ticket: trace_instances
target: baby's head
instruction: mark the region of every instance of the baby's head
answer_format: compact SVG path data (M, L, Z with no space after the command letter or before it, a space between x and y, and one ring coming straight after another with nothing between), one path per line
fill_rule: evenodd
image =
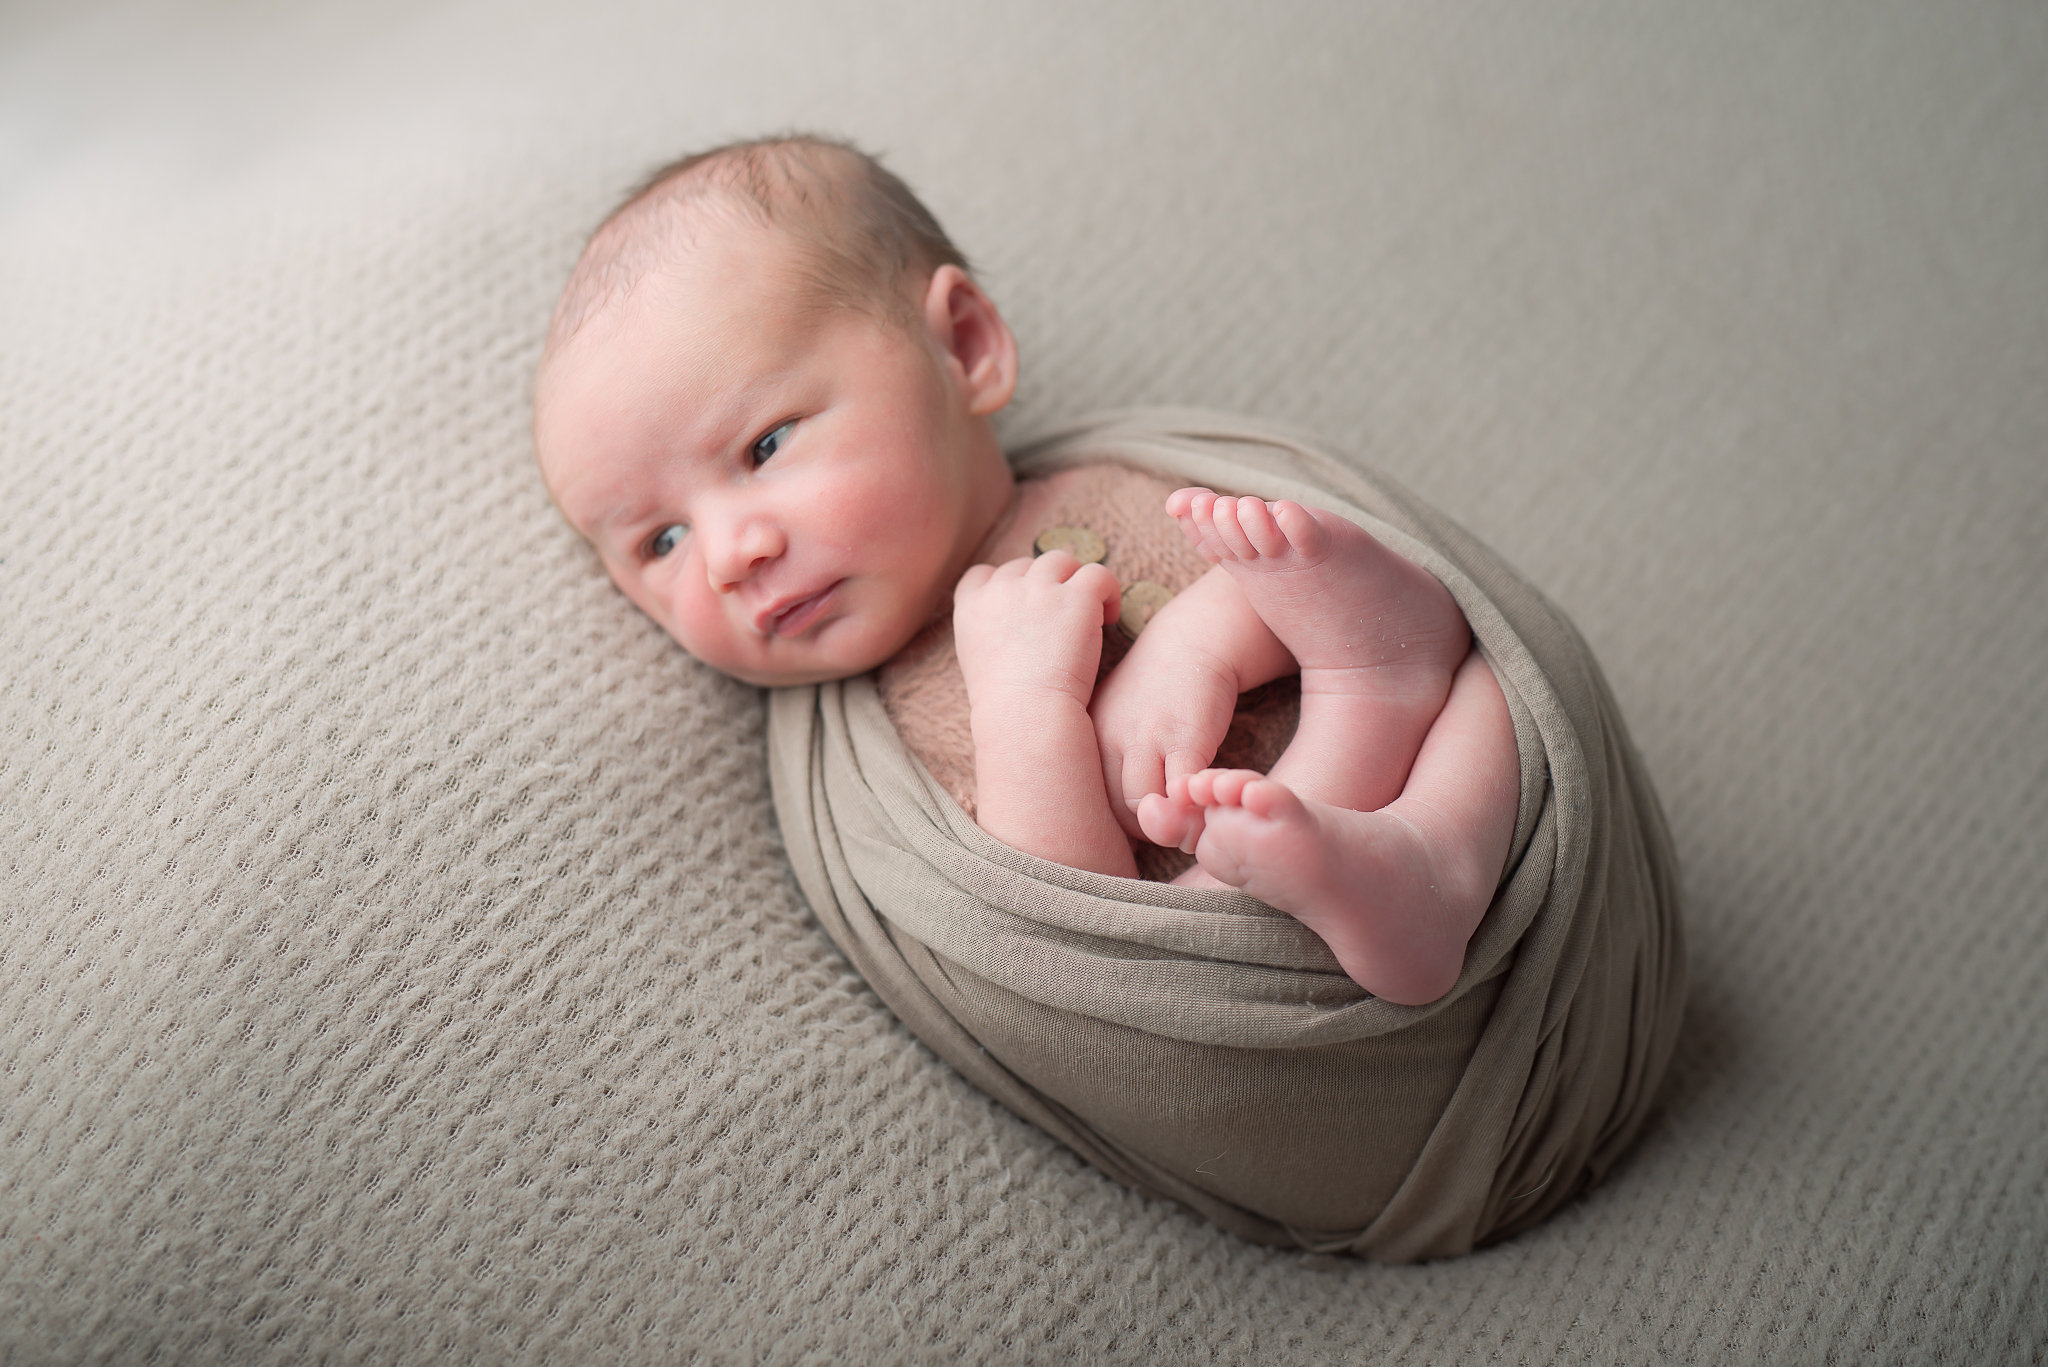
M1013 483L991 421L1014 391L1018 363L1012 334L926 208L873 158L836 143L800 137L722 147L667 167L601 225L586 247L557 308L536 383L534 436L541 473L564 516L593 545L623 592L697 658L750 683L781 685L852 676L881 664L948 607L952 589L1007 506Z

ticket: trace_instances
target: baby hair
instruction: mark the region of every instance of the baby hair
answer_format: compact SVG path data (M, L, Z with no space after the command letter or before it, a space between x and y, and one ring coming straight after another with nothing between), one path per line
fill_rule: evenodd
M680 158L655 170L600 224L588 241L555 312L546 349L554 354L592 318L626 296L649 272L689 250L697 228L720 218L770 227L787 234L798 249L798 268L812 304L822 309L853 308L907 324L917 310L906 280L921 280L948 263L967 271L967 259L908 186L874 157L848 142L816 135L795 133L722 145Z

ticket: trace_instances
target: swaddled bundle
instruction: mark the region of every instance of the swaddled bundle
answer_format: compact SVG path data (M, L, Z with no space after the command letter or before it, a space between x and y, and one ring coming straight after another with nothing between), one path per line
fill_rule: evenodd
M776 807L794 870L822 925L880 996L921 1039L978 1086L1121 1181L1189 1205L1224 1227L1258 1241L1404 1262L1461 1253L1528 1228L1597 1180L1638 1130L1671 1052L1683 1003L1683 948L1674 862L1660 810L1596 664L1570 623L1481 544L1387 480L1343 465L1292 435L1213 415L1153 410L1105 416L1031 446L1014 460L1021 477L1114 460L1187 484L1322 507L1349 518L1439 577L1459 603L1506 696L1521 760L1521 795L1509 861L1453 991L1426 1006L1401 1006L1367 995L1301 923L1237 891L1187 888L1089 873L1030 857L989 837L903 745L868 676L774 692L769 746Z

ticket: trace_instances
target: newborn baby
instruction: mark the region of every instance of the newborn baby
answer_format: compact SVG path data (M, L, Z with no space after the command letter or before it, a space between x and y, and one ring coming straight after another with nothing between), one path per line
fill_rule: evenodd
M850 147L800 137L721 148L666 167L593 234L558 305L537 380L534 428L539 468L557 504L627 596L700 661L769 687L850 677L878 667L950 608L971 711L979 825L1002 842L1047 860L1128 878L1138 838L1192 852L1199 862L1180 881L1238 887L1309 925L1361 987L1397 1003L1428 1003L1450 990L1503 870L1519 802L1519 758L1504 698L1447 589L1348 520L1318 509L1182 488L1165 507L1213 569L1165 605L1098 686L1103 627L1119 619L1119 587L1110 571L1058 549L1036 557L996 555L1045 499L1042 487L1015 482L991 424L1016 387L1017 351L1007 324L929 212L894 175ZM1298 670L1301 723L1271 774L1210 768L1239 693Z

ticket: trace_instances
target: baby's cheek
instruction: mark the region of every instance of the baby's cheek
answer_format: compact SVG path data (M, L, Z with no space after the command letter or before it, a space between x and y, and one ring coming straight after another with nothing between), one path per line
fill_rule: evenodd
M675 640L698 659L729 672L736 665L744 662L734 656L738 640L717 599L707 592L697 593L671 585L667 594L651 595L646 607L649 615Z

